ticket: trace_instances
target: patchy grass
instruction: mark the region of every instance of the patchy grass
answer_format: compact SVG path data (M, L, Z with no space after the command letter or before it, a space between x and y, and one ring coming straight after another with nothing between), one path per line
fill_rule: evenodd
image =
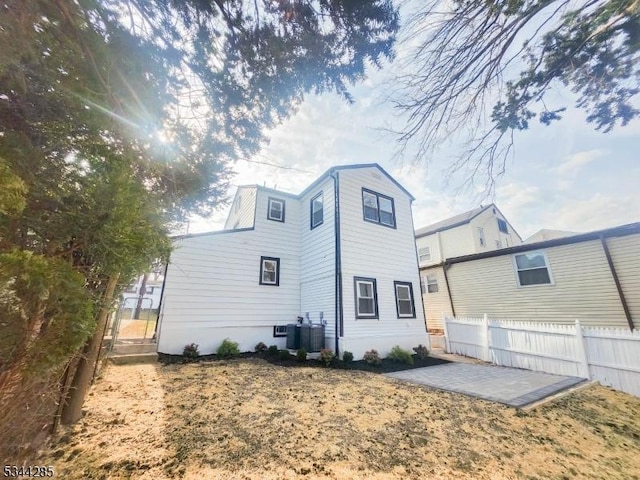
M577 478L627 479L640 478L640 399L602 387L589 388L527 413L493 403L398 382L371 373L320 368L285 368L254 358L183 365L136 365L110 366L92 390L82 422L59 433L42 452L37 464L53 464L60 479L174 478L196 479L207 478L349 478L562 479Z

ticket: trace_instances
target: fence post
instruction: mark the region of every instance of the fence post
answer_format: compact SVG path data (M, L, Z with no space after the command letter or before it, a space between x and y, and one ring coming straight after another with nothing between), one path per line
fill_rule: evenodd
M449 334L447 325L448 315L444 312L442 313L443 327L445 339L445 348L446 353L451 353L450 346Z
M584 378L591 379L589 366L588 359L584 342L584 338L580 322L577 318L575 321L575 334L577 345L577 349L579 357L579 362Z
M491 359L490 357L489 328L488 315L485 313L483 317L483 335L484 339L483 346L483 360L490 363Z

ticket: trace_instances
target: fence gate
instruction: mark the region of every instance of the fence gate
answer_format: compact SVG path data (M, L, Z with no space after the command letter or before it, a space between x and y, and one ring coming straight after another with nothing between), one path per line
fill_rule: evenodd
M118 346L131 345L152 345L156 343L156 326L158 314L156 310L152 309L152 298L142 298L138 297L124 299L112 316L110 327L107 331L106 339L110 341L111 350L118 349Z

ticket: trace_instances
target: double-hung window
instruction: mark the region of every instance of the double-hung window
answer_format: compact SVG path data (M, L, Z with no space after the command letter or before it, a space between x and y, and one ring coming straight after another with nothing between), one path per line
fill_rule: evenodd
M372 278L354 277L355 301L356 318L361 319L378 319L378 314L376 280Z
M505 220L498 218L497 217L498 228L500 232L507 234L509 233L508 230L507 224Z
M420 265L428 262L431 261L431 254L429 245L424 247L420 247L418 250L419 260Z
M323 223L323 193L321 192L315 196L311 199L310 206L310 227L312 230Z
M268 206L267 219L280 222L285 222L285 201L283 200L272 197L268 197Z
M260 266L260 278L259 285L269 285L278 286L279 282L280 258L268 257L262 256Z
M398 318L416 318L414 302L412 283L408 282L394 281L397 314Z
M547 258L543 251L533 251L514 255L514 263L517 275L517 280L518 286L525 286L538 285L553 284L552 276Z
M433 275L427 275L426 279L427 281L427 292L430 293L436 293L439 291L438 282L437 276Z
M393 198L362 188L363 202L363 212L364 220L394 228L396 227L395 211Z

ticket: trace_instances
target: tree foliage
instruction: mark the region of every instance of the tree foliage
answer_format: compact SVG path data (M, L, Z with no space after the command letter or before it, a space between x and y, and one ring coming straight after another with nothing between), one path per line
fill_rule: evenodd
M412 16L409 28L412 32L409 40L418 45L410 59L411 69L402 76L396 106L408 116L408 122L399 139L404 148L413 140L417 141L419 158L454 132L467 131L468 147L452 170L470 166L472 174L485 173L491 183L496 175L504 172L505 160L513 144L513 132L527 129L535 118L545 126L561 119L566 106L550 106L548 99L550 91L560 83L576 93L576 106L586 111L588 120L598 130L607 132L619 125L623 126L640 114L634 103L640 90L640 3L636 0L591 0L579 2L568 0L458 0L448 2L432 1Z

